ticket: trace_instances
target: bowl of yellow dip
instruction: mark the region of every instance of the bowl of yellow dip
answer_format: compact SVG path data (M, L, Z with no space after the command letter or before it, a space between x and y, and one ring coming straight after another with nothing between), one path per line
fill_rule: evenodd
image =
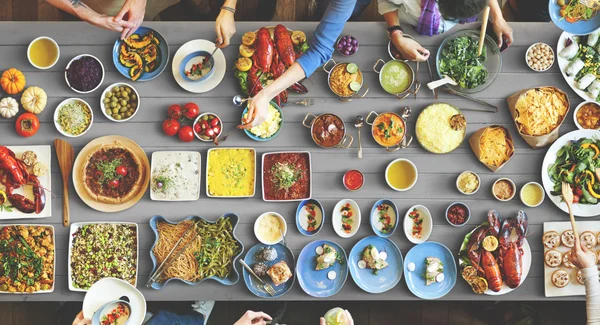
M254 232L257 239L262 243L266 245L273 245L279 243L283 238L282 233L284 237L287 232L287 225L285 220L282 215L276 212L265 212L257 218L254 224Z
M283 113L281 109L275 102L271 101L268 110L268 116L266 120L262 123L249 129L244 129L244 132L253 140L262 142L269 141L275 138L280 132L283 126L284 120ZM245 118L248 112L248 107L242 112L242 117Z
M524 204L529 207L536 207L540 205L543 201L545 197L545 193L543 187L539 183L535 182L529 182L522 187L520 191L520 198L523 203Z
M58 44L51 37L42 36L33 40L29 45L27 51L27 56L30 64L36 68L44 70L53 67L57 62L60 56L60 50Z
M379 80L380 84L384 90L400 99L404 98L409 94L414 82L415 75L413 69L408 63L401 60L391 60L387 62L380 59L376 63L373 68L374 71L379 74ZM379 70L377 69L381 62L383 65Z
M480 187L481 182L479 176L475 173L471 171L465 171L460 174L457 178L456 185L458 190L463 194L467 195L471 195L477 192Z
M387 167L385 173L387 185L394 190L399 191L406 191L412 188L416 184L418 177L418 173L416 165L409 160L403 158L399 158L389 163Z

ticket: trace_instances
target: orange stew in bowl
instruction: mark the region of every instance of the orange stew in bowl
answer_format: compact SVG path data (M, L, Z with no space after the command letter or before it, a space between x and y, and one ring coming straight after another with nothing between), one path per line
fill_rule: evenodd
M403 139L405 132L405 125L403 120L397 114L391 113L384 113L379 115L378 115L373 124L372 132L374 138L376 142L383 146L392 146L396 145Z
M582 127L586 129L596 129L600 128L600 105L593 103L587 103L582 106L577 112L576 116L578 124Z

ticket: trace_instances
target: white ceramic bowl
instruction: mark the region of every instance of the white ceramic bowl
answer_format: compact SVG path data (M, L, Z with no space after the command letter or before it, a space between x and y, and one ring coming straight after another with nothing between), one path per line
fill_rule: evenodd
M84 100L79 98L68 98L60 103L56 108L54 112L53 118L54 124L57 130L63 135L67 137L75 138L83 135L88 132L92 125L94 116L92 107ZM64 131L58 122L58 116L60 108L64 105L74 101L78 101L86 105L90 111L90 122L86 130L80 134L76 135L71 134Z
M513 199L517 191L515 190L517 189L515 184L511 179L504 177L496 180L493 184L491 189L493 197L500 201L505 202L509 201ZM513 192L511 197L507 199L501 199L496 196L494 192L494 188L497 183L503 180L504 180L508 181L511 185L513 189Z
M270 242L260 237L259 232L259 224L261 219L268 215L272 215L278 218L280 222L280 224L284 226L282 230L284 237L287 233L287 224L285 220L282 215L276 212L266 212L262 214L256 219L256 220L254 224L254 233L257 239L262 243L266 245L274 245L278 243L283 240L282 236L279 236L277 240L272 242Z
M41 36L30 42L30 43L27 50L27 58L31 65L38 69L44 70L49 69L55 65L58 61L60 57L60 48L59 46L54 39L45 36ZM46 67L41 67L33 63L30 56L30 51L32 44L41 39L45 39L48 40L54 44L57 50L57 56L54 62L50 65Z
M465 171L460 174L459 175L456 180L456 186L459 192L465 195L472 195L474 194L480 189L481 185L481 180L478 174L472 171L467 171L469 170ZM461 189L459 186L459 179L461 175L465 174L466 173L470 173L474 174L478 182L478 186L477 187L473 192L469 193L467 193L461 190Z
M102 84L104 80L105 76L105 70L103 65L101 61L96 57L90 54L83 54L75 56L73 59L70 60L65 69L65 80L69 88L78 93L83 94L87 94L96 91ZM72 63L76 60L80 59L81 58L85 56L88 56L94 58L100 64L102 72L102 77L99 83L94 89L87 91L81 91L76 89L71 86L67 77L67 71Z
M577 106L573 112L573 119L575 124L578 129L583 130L593 130L591 129L587 129L580 125L578 121L577 120L577 114L581 107L586 104L593 104L600 108L600 105L594 101L584 101ZM600 130L600 128L598 129L595 130Z
M402 158L398 158L400 159L396 159L389 163L387 167L386 166L385 174L386 182L390 188L396 191L402 192L403 191L407 191L411 189L417 183L418 177L418 170L415 164L409 160ZM415 177L414 181L408 188L404 189L398 189L392 186L387 177L389 168L397 161L405 161L409 163L413 168L415 172Z
M419 244L424 242L428 240L432 232L433 226L433 221L429 210L425 206L421 205L415 205L409 208L404 218L403 225L405 235L409 241L415 244ZM412 219L409 215L415 208L423 218L423 224L422 235L420 239L414 238L412 235L412 227L414 223Z
M522 203L529 207L531 207L533 208L538 206L542 204L545 198L545 191L541 184L532 181L525 184L521 189L519 193L520 193L520 198ZM531 205L527 203L523 200L523 189L530 184L534 186L537 186L541 191L542 195L541 199L537 204L533 205Z
M201 114L194 120L194 121L192 125L193 132L197 139L204 142L213 142L213 140L208 140L201 138L199 134L197 133L196 132L194 126L199 122L202 117L209 114L215 116L218 120L221 127L219 134L215 137L217 138L222 134L223 130L223 125L222 121L218 115L214 113L210 112L206 112Z
M110 120L114 122L125 122L131 119L136 115L140 108L141 103L141 99L138 92L134 87L129 84L121 82L117 82L110 85L110 86L106 87L102 94L100 98L100 104L101 110L105 117ZM106 107L103 101L106 93L114 87L120 87L122 86L126 86L132 89L135 94L137 98L137 106L135 112L130 117L123 119L119 120L115 119L110 115L106 113Z
M556 59L553 48L547 44L542 42L538 42L533 44L528 48L528 49L525 54L525 62L529 68L533 71L538 72L543 72L548 70L553 66ZM546 45L550 48L552 55L552 61L551 63L546 69L542 70L536 70L531 66L529 64L527 59L529 53L533 48L533 47L538 44L542 44Z
M359 205L354 201L350 199L343 199L336 204L333 211L331 216L332 224L337 235L343 238L349 238L355 235L360 227L361 223L361 214ZM356 214L352 217L354 220L350 233L344 232L342 228L342 217L340 211L341 207L347 203L350 203L352 209Z

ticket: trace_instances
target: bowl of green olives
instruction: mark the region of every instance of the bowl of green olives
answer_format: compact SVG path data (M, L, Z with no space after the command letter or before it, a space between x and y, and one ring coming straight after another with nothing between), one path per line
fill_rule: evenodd
M138 92L130 85L126 83L114 83L106 88L102 94L100 103L103 114L110 120L116 122L124 122L129 120L134 117L138 110L140 105L140 98Z

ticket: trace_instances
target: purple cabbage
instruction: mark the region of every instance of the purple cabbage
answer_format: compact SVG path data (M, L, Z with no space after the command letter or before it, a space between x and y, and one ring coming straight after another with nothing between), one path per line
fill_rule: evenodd
M82 56L80 59L73 61L67 70L67 78L71 87L79 91L85 92L96 88L102 80L103 74L102 68L99 62L95 58L88 56Z

